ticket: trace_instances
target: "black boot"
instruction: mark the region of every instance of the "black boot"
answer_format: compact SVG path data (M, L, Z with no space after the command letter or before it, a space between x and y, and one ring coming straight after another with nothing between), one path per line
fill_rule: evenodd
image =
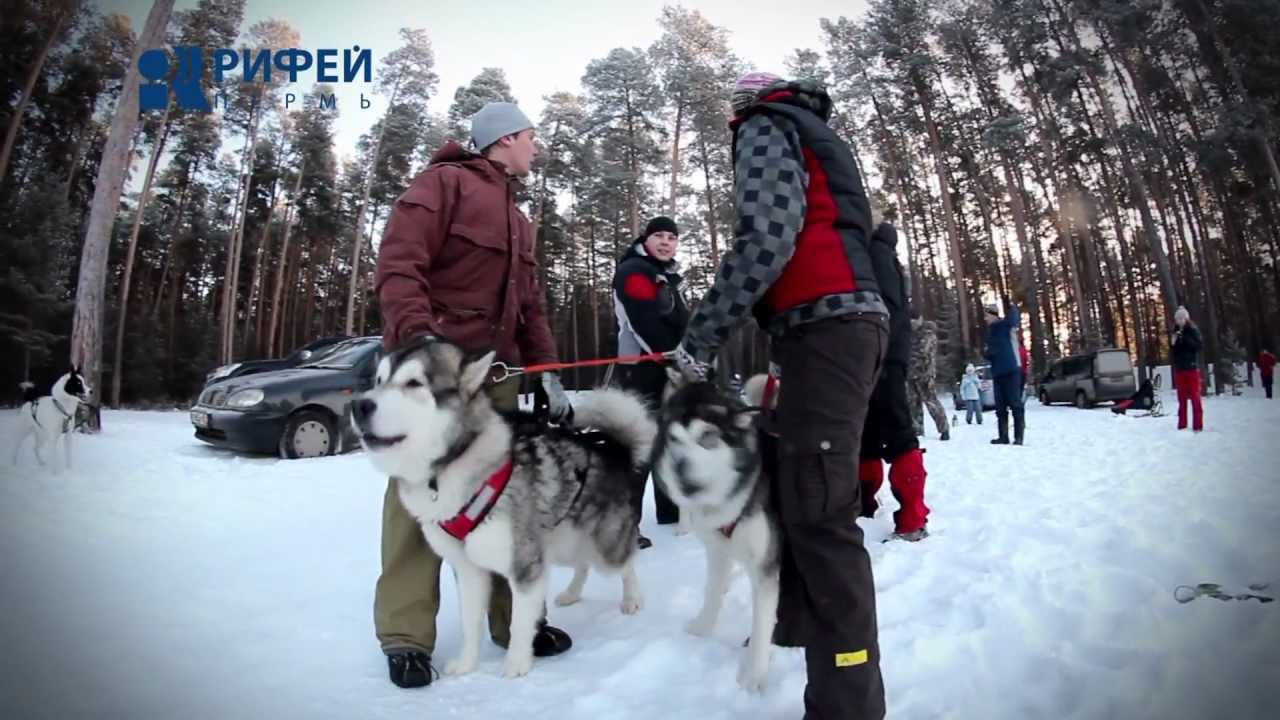
M990 444L1009 444L1008 429L1008 418L1007 413L1003 412L997 414L998 437L992 440Z
M1018 410L1014 412L1014 445L1023 445L1025 426L1025 417L1022 410Z
M562 630L548 624L543 619L539 625L533 641L534 657L548 657L561 654L569 650L572 646L572 641L569 635Z
M403 650L393 652L387 656L390 679L396 685L402 688L414 688L428 686L439 673L432 667L430 654L415 650Z

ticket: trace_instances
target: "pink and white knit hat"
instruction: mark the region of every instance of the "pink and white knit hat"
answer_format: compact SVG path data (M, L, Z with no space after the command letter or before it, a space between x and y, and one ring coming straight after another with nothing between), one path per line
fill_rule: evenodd
M735 84L731 97L731 104L735 112L740 112L754 102L760 92L774 84L782 81L782 77L766 72L751 72L740 77Z

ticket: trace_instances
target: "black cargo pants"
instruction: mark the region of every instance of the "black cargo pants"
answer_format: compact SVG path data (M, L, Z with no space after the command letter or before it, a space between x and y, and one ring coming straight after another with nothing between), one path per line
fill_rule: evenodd
M662 395L668 381L665 364L653 362L643 362L620 368L621 372L620 386L641 395L651 406L655 412L662 406ZM654 481L655 508L657 523L661 525L678 523L679 518L679 508L664 491L661 484ZM633 474L633 488L632 505L637 523L641 522L644 495L648 478L652 469L647 465Z
M804 694L805 720L880 720L885 714L884 686L881 676L873 574L862 532L856 523L860 507L858 472L859 445L872 394L886 354L888 329L884 316L859 314L827 319L795 328L774 341L773 354L781 369L781 384L773 430L777 434L775 490L785 534L777 643L805 648L808 683Z

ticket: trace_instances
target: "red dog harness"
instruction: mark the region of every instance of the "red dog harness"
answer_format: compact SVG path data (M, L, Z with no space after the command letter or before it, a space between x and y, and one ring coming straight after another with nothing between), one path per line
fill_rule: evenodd
M513 459L508 459L477 491L458 514L449 519L438 523L446 533L461 541L483 520L496 503L509 481L513 471Z

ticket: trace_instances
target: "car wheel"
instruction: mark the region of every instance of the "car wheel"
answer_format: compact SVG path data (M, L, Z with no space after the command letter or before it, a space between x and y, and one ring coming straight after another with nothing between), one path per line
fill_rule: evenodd
M1077 409L1088 409L1089 405L1085 393L1082 391L1077 391L1075 400Z
M1047 391L1042 389L1039 394L1039 400L1042 405L1048 406L1050 403L1049 397Z
M280 441L280 453L283 458L290 459L321 457L334 454L338 441L334 420L327 414L317 410L304 410L291 416L286 425Z

